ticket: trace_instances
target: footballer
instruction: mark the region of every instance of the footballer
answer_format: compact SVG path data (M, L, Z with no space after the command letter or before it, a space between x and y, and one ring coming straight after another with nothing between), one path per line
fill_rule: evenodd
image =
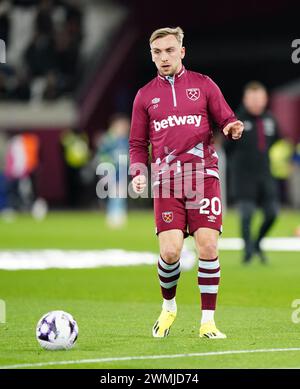
M158 276L163 300L161 313L152 329L152 336L160 338L167 337L177 314L176 289L180 274L180 257L185 236L193 235L199 256L198 281L201 299L201 319L199 336L213 339L226 338L226 335L217 329L214 318L219 284L221 275L217 244L219 235L222 229L222 212L218 166L218 158L213 143L213 125L218 127L229 139L238 140L242 135L244 125L237 118L225 100L219 88L208 76L186 69L182 62L185 56L185 48L183 44L184 33L180 27L174 28L167 27L154 31L149 39L152 59L158 71L157 76L138 91L134 101L129 142L130 152L130 170L133 177L132 183L135 193L141 193L146 189L149 146L151 145L152 162L155 178L152 182L158 195L154 196L154 212L160 251L158 262ZM189 185L182 185L194 190L196 200L191 207L192 198L183 190L180 195L174 185L178 176L189 179ZM161 195L168 184L169 196Z

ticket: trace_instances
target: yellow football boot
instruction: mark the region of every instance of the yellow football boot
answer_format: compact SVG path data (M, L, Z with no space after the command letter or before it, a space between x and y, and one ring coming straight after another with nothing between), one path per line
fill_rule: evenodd
M227 338L227 336L219 331L216 327L215 323L212 321L210 321L200 325L199 335L201 338L218 339L223 339Z
M174 321L176 317L176 312L166 311L168 310L163 309L158 319L155 323L152 329L152 333L153 337L161 338L166 337L169 335L170 328Z

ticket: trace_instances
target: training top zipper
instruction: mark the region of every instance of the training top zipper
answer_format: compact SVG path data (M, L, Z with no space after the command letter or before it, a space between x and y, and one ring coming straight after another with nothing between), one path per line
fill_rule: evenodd
M166 78L170 84L172 89L173 103L174 107L178 107L177 106L176 94L174 84L175 80L175 76L171 77L172 76L166 76Z

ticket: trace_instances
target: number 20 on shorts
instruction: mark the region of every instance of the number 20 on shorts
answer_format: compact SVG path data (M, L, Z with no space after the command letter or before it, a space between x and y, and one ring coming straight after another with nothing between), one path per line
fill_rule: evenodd
M219 198L218 197L214 197L211 199L207 198L203 198L200 202L200 208L199 213L202 214L210 214L210 212L216 216L221 214L221 202Z

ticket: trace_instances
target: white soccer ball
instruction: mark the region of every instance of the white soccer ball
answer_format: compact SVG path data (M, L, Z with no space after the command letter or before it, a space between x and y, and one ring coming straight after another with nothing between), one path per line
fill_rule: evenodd
M77 339L78 335L78 327L77 323L73 317L69 313L62 311L52 311L45 314L39 321L36 328L36 337L41 347L47 350L56 350L69 349L73 347Z

